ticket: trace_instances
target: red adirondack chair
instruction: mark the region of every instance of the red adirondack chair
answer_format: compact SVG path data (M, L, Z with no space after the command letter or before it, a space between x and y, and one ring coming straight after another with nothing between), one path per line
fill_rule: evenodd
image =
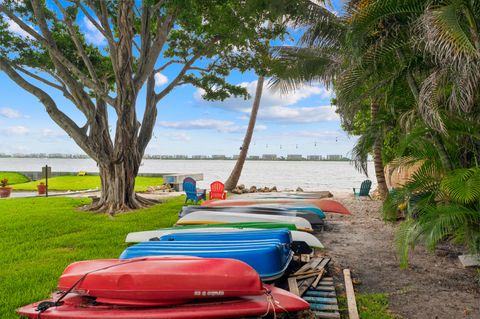
M226 192L224 191L225 187L223 183L219 181L213 181L215 182L211 183L210 188L209 198L210 200L215 199L226 199Z

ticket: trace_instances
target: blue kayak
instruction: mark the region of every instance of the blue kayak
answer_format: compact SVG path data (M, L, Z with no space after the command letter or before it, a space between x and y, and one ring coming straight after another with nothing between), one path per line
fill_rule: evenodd
M240 260L248 264L257 271L262 279L267 281L277 279L283 275L293 257L293 253L285 244L275 243L268 243L255 245L223 246L225 247L211 246L206 245L194 247L185 245L179 245L175 246L169 245L169 242L157 242L159 241L134 245L128 248L121 254L120 259L129 259L138 257L155 256L192 256L208 258L227 258Z
M292 237L290 231L287 229L267 229L265 230L258 230L235 232L194 232L194 230L190 233L172 233L161 236L159 241L219 241L223 242L230 241L247 241L270 240L277 240L283 244L292 244Z

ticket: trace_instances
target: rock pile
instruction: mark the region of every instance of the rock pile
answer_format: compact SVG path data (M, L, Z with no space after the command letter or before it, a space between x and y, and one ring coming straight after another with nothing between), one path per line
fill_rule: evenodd
M254 185L249 188L242 184L239 185L231 191L231 193L238 194L252 193L263 192L277 192L277 188L276 186L270 187L272 188L266 187L258 187Z
M164 185L154 186L150 186L147 188L147 192L151 193L160 192L175 192L175 188L174 190L170 185L171 184L162 184Z

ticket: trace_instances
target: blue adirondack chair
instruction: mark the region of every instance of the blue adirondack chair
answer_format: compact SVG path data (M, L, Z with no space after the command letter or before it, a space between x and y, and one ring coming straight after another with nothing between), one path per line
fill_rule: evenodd
M365 197L369 197L371 200L371 196L369 194L369 190L370 192L372 182L370 180L366 180L362 182L360 188L358 192L357 193L356 188L353 188L353 190L355 198Z
M189 177L188 177L183 180L183 188L186 194L186 197L185 204L190 200L196 204L201 200L206 200L206 190L201 190L196 188L196 182L193 178Z

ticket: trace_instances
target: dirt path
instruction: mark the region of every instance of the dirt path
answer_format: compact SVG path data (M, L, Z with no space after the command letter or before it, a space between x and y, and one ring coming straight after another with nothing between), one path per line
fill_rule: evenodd
M318 236L327 248L327 253L333 257L336 266L351 269L353 276L361 283L355 287L359 292L368 293L386 293L389 297L391 311L402 318L415 319L461 319L465 318L480 319L480 289L478 281L478 277L472 269L465 270L460 264L457 257L448 254L438 255L431 254L422 247L416 247L411 256L409 269L401 270L395 255L394 236L394 228L381 220L380 209L381 203L377 201L368 201L354 200L350 195L342 194L336 194L335 198L343 203L351 210L353 215L345 217L336 215L328 219L329 228Z

